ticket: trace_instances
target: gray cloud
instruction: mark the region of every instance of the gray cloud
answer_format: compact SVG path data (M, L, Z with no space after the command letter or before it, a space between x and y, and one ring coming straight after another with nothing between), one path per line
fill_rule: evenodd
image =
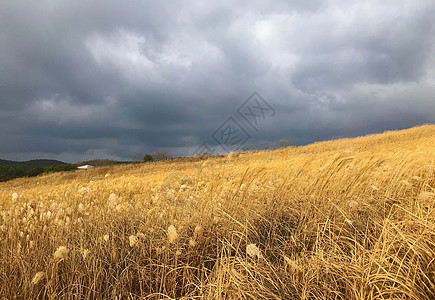
M237 118L236 108L256 89L277 111L276 116L264 123L258 132L253 131L241 118L237 119L253 137L250 142L274 142L283 138L298 144L340 137L353 136L435 122L435 102L433 98L435 87L434 23L435 3L423 0L417 1L277 1L272 5L266 1L211 1L201 4L196 2L128 1L7 1L0 3L0 158L25 159L44 156L71 161L101 157L124 159L135 153L145 153L163 149L175 155L189 154L231 115Z

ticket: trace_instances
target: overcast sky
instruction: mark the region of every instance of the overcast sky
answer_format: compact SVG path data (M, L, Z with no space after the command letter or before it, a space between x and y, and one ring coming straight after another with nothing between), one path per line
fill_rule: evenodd
M350 0L258 1L82 1L78 0L44 1L0 0L0 158L19 160L38 158L51 158L71 162L96 158L128 159L132 155L164 150L173 155L190 155L204 142L212 148L225 138L225 134L238 129L239 137L232 140L246 145L284 140L300 145L317 141L404 128L426 123L435 123L435 0L354 1Z

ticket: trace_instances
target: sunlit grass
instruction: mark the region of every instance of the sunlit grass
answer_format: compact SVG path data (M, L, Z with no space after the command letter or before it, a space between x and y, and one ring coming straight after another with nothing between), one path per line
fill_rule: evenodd
M391 299L435 299L435 126L423 126L402 131L267 152L234 154L226 157L202 159L189 159L156 163L98 168L91 170L52 174L29 179L23 178L0 184L0 295L6 299L22 298L79 299L125 299L142 297L146 299Z

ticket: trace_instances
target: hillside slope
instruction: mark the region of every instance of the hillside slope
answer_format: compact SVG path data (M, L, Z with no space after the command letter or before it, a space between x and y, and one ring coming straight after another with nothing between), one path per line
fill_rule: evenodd
M382 299L390 298L431 299L435 296L435 126L427 125L406 130L356 138L318 143L306 146L266 152L234 154L221 158L193 161L175 161L105 167L90 170L53 174L30 179L19 179L0 184L1 231L0 270L0 293L6 297L34 298L38 295L69 298L121 298L146 296L150 299L196 298L219 299Z
M13 161L0 159L0 166L5 166L22 167L27 168L44 167L48 166L61 164L65 164L66 163L57 160L43 159L38 159L26 161Z

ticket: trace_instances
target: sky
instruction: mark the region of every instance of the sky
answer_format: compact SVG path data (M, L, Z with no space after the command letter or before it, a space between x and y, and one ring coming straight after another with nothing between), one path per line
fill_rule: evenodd
M88 1L78 0L48 1L0 0L0 158L16 160L48 158L71 162L100 158L127 160L133 156L165 150L172 156L190 155L207 151L217 153L283 140L299 145L326 140L407 128L428 123L435 123L435 0L378 0L232 1L221 0L199 1Z

